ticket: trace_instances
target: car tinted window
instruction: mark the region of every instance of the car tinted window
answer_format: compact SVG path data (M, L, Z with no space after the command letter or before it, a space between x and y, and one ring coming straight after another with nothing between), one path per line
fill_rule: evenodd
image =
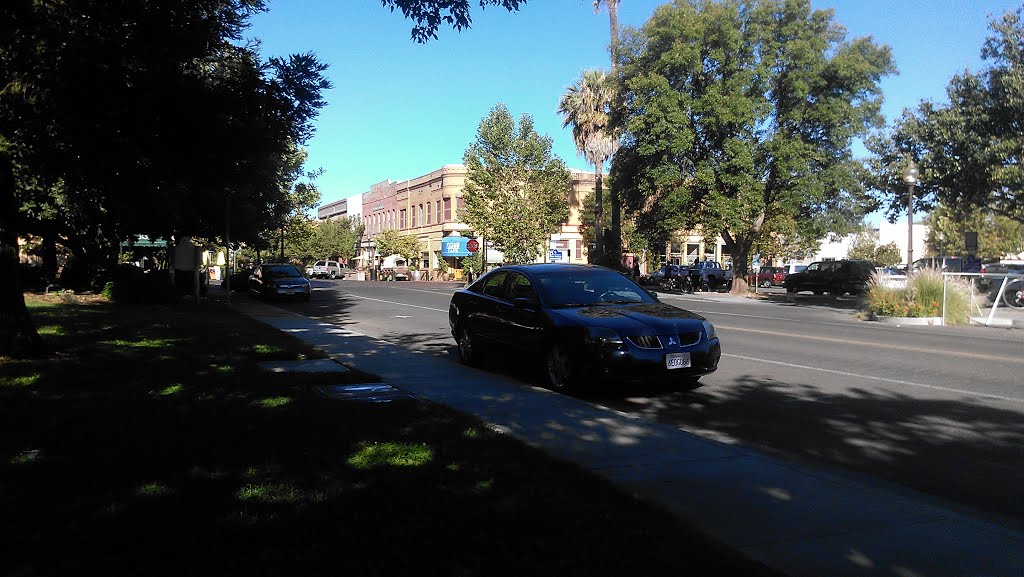
M325 262L323 261L317 261L314 266L321 267L325 266Z
M504 299L504 284L506 276L506 272L502 271L491 274L486 278L482 290L483 294L497 298Z
M538 302L538 298L537 294L528 278L521 274L513 274L510 285L510 300L521 298L527 299L533 302Z
M614 271L595 269L569 269L541 273L537 275L541 290L548 305L554 307L585 306L618 303L653 303L654 299L645 291L623 275Z
M291 265L272 265L264 268L265 274L272 278L293 278L302 276L301 272L295 267Z
M809 272L816 271L820 270L823 263L816 263L818 262L810 264L805 269Z

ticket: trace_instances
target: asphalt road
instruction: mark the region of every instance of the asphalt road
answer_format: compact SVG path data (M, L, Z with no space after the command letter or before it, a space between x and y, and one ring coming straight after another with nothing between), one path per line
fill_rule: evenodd
M703 314L717 326L724 354L717 372L702 379L703 386L694 391L605 387L578 393L578 397L630 414L653 419L726 442L756 447L790 458L875 476L964 506L1000 522L1024 529L1024 330L981 327L902 327L859 321L851 316L857 300L801 295L792 301L776 291L775 300L757 301L720 295L661 295L662 301ZM286 308L409 348L442 355L457 363L447 321L447 308L454 286L441 284L338 281L315 281L312 303L282 304ZM530 386L543 383L538 364L499 354L490 361L490 369L515 377Z

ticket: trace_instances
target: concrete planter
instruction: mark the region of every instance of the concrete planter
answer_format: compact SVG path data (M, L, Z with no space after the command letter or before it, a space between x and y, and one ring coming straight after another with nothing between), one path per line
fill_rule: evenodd
M876 321L886 324L890 324L900 326L940 326L944 323L942 317L903 317L881 316L876 316Z

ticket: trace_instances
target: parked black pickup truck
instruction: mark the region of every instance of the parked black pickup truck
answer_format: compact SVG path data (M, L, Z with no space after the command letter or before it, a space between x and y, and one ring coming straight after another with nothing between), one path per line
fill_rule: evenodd
M696 288L705 290L710 289L716 289L732 281L732 271L724 269L720 263L716 261L707 260L689 265L689 272L692 282Z

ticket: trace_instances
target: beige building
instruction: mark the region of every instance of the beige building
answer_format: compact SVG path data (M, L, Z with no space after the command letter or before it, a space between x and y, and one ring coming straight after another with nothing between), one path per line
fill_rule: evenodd
M447 237L466 237L472 234L471 228L459 219L459 211L464 206L463 193L467 170L463 164L449 164L424 175L398 182L386 180L374 185L362 197L362 217L365 228L360 259L365 267L378 256L375 252L374 237L384 230L395 229L405 234L415 236L420 240L421 251L419 266L421 270L429 270L431 280L440 273L439 258L446 258L449 268L458 269L459 257L443 257L443 240ZM571 187L568 192L569 218L551 238L549 249L541 260L548 261L555 257L560 262L587 263L587 254L579 227L583 199L594 191L594 174L571 168ZM488 264L500 263L501 253L488 250Z
M696 260L712 260L720 262L725 267L731 266L731 256L720 236L716 237L716 241L713 245L705 243L702 234L691 232L687 233L678 233L676 238L665 243L663 254L658 255L658 261L674 264L685 264L692 263ZM653 262L648 264L653 267Z

